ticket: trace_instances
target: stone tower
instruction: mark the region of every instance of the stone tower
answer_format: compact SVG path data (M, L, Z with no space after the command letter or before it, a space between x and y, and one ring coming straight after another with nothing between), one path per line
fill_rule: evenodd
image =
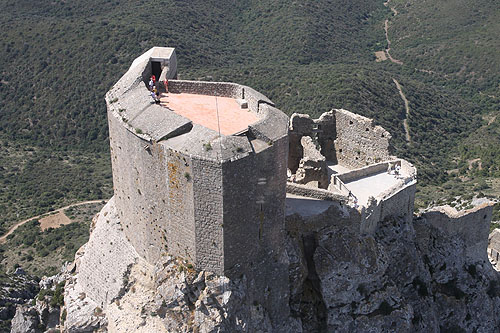
M195 268L229 276L246 272L264 257L279 262L283 249L284 215L286 184L286 165L288 150L288 118L267 98L251 88L233 83L206 82L173 80L177 75L176 56L174 48L154 47L135 60L128 71L106 95L110 136L115 200L125 234L140 255L151 263L167 253L188 260ZM155 85L163 94L159 105L150 96L148 82L152 74L157 78ZM168 93L165 93L164 79L168 79Z

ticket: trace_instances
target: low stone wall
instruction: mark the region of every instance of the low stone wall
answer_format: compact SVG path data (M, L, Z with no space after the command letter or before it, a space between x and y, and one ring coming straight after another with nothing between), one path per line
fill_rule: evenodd
M220 82L197 81L177 80L170 80L168 83L169 92L174 93L184 93L206 95L226 97L237 98L242 98L242 86L234 83Z
M398 165L401 166L401 160L391 160L393 161L382 162L374 164L347 172L345 173L336 175L342 182L346 183L358 180L359 179L373 175L383 172L386 172L390 163L394 165Z
M261 102L273 106L275 104L264 95L249 87L240 85L235 83L225 82L193 81L181 80L169 80L169 92L174 93L183 93L207 95L215 96L228 97L239 99L243 99L247 101L249 110L258 113L262 113L263 111L259 106ZM164 89L164 83L160 81L160 89Z
M347 196L337 193L323 189L313 188L303 185L287 182L286 189L287 193L296 195L300 196L313 198L321 200L327 200L343 202L347 202Z

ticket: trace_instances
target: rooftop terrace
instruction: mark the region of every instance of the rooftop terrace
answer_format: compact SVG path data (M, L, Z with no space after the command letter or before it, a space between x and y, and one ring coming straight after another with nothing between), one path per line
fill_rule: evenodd
M248 126L258 121L258 117L247 108L242 108L241 104L235 98L187 93L164 93L160 99L161 105L186 118L195 123L218 132L220 128L220 133L224 135L231 135L246 130Z

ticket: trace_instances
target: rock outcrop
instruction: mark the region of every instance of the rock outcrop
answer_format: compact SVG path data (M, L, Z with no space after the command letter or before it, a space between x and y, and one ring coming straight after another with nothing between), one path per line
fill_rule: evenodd
M2 325L7 325L9 321L13 318L16 312L16 307L29 301L35 297L39 290L38 280L26 274L22 269L18 268L15 272L1 277L0 290L0 320L2 323L0 330L7 329Z
M50 277L43 277L38 284L39 288L39 293L33 300L17 306L15 314L11 324L11 333L21 333L32 332L30 333L59 331L61 319L61 307L63 300L64 286L69 274L68 269L71 265L65 264L62 268L60 273Z
M290 299L290 315L285 324L289 331L298 332L328 331L347 332L397 332L476 331L493 332L500 328L500 289L498 273L492 269L486 254L487 238L480 244L472 244L470 236L450 233L445 224L458 217L446 215L446 210L426 213L411 220L401 217L391 217L379 222L374 234L359 233L359 213L356 209L334 203L323 214L305 217L295 214L287 217L287 253L289 261ZM274 332L269 310L261 304L248 304L247 299L252 283L245 275L235 280L203 271L195 271L189 262L166 255L153 266L134 254L126 246L121 248L128 253L99 249L101 263L113 258L127 268L108 278L115 279L117 292L103 303L95 302L79 279L86 273L80 270L89 255L96 256L88 247L106 235L113 243L125 240L111 199L96 219L89 243L77 256L75 274L68 277L65 292L65 332L83 332L95 330L117 332ZM459 216L464 223L475 223L475 232L481 234L488 226L483 215L491 214L491 207L480 207ZM108 286L102 283L102 272L108 270L95 264L94 293L105 293ZM471 255L471 246L485 248L477 255ZM23 310L23 318L35 314Z
M67 314L64 324L66 332L85 332L99 329L117 332L186 332L190 331L207 332L267 332L275 330L270 321L268 310L260 304L248 304L247 299L254 282L248 280L244 275L234 280L207 272L196 272L189 263L166 255L153 266L141 258L129 247L111 199L94 220L92 232L88 243L77 253L75 275L69 276L65 289L65 310ZM296 319L290 318L284 326L289 331L300 331L300 322Z
M435 226L425 214L409 223L400 218L389 218L380 222L375 234L361 235L348 218L344 220L330 220L328 214L338 216L333 205L324 216L305 219L296 216L288 218L290 230L298 223L311 224L330 221L310 232L302 234L290 233L291 238L288 243L288 253L293 253L290 269L293 284L291 306L296 316L302 318L304 331L369 332L436 332L440 331L455 332L463 331L496 332L500 327L500 297L498 285L499 277L487 260L485 244L483 256L473 257L467 255L467 250L470 246L463 238L454 236ZM478 227L488 228L478 221Z

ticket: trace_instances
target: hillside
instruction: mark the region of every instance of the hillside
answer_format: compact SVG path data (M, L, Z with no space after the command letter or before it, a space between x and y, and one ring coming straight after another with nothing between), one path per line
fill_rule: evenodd
M438 1L432 6L410 0L393 1L399 13L395 18L382 1L355 0L348 3L338 0L296 2L282 1L158 1L153 4L133 1L86 1L72 2L43 0L38 2L5 0L0 5L0 134L0 232L19 220L80 200L108 198L112 190L104 94L124 72L135 57L155 45L176 47L181 79L229 80L249 85L267 94L283 111L308 113L315 116L334 107L346 109L373 118L393 134L397 154L415 163L419 169L422 204L435 200L435 186L444 191L439 196L452 195L441 184L452 181L447 170L458 169L466 178L464 187L472 189L485 177L459 168L467 160L488 154L493 148L485 136L474 133L488 122L482 118L499 111L498 106L498 54L491 37L499 34L498 9L493 0L484 0L464 5L458 0ZM390 18L393 56L402 58L404 65L374 61L374 52L386 48L383 25L385 18ZM413 143L406 143L403 121L405 114L404 104L394 83L394 77L400 83L411 108L408 122ZM460 6L460 20L442 18ZM487 186L493 186L498 173L490 173ZM480 40L475 47L466 46L472 38ZM431 75L414 68L429 69L439 74ZM473 141L475 150L462 153ZM496 132L500 124L494 122L489 125ZM461 71L463 59L467 59L465 69ZM1 269L7 269L3 260Z

